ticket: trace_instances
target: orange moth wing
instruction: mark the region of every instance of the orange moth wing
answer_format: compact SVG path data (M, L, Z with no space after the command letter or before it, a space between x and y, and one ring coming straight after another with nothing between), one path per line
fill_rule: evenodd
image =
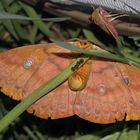
M140 83L140 70L136 67L104 60L90 59L93 61L91 67L88 80L86 85L84 89L77 91L73 91L69 88L68 81L66 81L58 87L40 99L28 108L28 112L42 118L46 119L50 117L53 119L61 118L71 116L75 114L79 116L84 119L88 120L92 122L101 123L111 123L125 119L126 121L131 120L140 120ZM61 48L54 44L41 44L39 45L33 45L14 49L0 54L0 83L1 91L12 98L17 100L21 100L30 94L44 82L50 79L59 73L68 66L71 61L71 51Z
M23 99L30 94L44 82L51 79L52 78L59 73L69 65L70 61L69 53L68 51L61 48L54 44L41 44L39 45L32 45L24 47L13 49L3 53L0 53L0 83L1 91L12 98L17 100L21 100ZM50 117L55 118L65 117L73 115L73 107L75 96L76 95L71 93L72 93L65 82L64 84L56 89L46 96L44 97L34 104L29 108L29 112L35 112L34 114L42 118L46 118Z

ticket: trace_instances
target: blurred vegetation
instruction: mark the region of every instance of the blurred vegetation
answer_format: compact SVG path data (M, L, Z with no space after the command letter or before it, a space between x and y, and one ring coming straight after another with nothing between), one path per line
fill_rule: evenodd
M76 116L64 119L52 120L45 120L37 118L25 112L2 133L0 135L0 140L56 140L90 140L95 140L99 139L104 140L136 140L140 139L140 134L139 132L140 128L139 121L127 122L121 122L113 124L104 125L92 123L84 120ZM77 24L70 22L69 20L61 22L55 22L52 20L48 21L36 20L21 20L13 19L15 20L7 19L0 19L0 50L2 51L16 47L29 44L45 43L50 42L51 37L52 38L64 40L74 38L81 38L90 40L97 44L105 44L105 46L112 46L109 44L113 44L113 39L109 36L104 33L103 39L100 35L101 30L97 31L91 27L83 27ZM28 5L18 0L0 0L0 7L1 15L5 16L5 13L16 14L24 16L31 18L56 18L52 15L39 11ZM131 53L139 56L140 46L140 37L134 37L130 36L128 37L124 36L126 37L121 37L122 43L124 45L131 49ZM0 118L1 118L18 103L1 94L0 95Z

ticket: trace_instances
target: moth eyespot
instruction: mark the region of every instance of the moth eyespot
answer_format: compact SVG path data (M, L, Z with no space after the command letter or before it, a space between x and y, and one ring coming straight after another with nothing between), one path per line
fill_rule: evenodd
M25 69L27 69L31 67L33 63L33 61L29 58L27 58L24 62L23 66L24 66Z

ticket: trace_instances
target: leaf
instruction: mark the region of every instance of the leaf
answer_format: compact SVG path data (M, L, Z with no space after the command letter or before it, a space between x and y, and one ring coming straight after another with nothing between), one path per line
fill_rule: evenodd
M55 18L42 18L35 16L37 18L33 18L21 15L8 13L3 11L3 12L0 13L0 18L1 20L8 19L19 20L23 20L38 21L48 21L55 22L59 22L63 21L71 19L69 18L71 17L67 17Z
M99 140L100 136L90 135L86 135L82 136L78 138L74 139L77 140Z
M50 31L50 29L46 27L45 23L44 23L40 20L41 21L37 20L39 21L33 20L35 21L31 21L41 30L41 32L45 34L46 36L55 38L54 34ZM23 3L19 2L21 6L25 11L29 17L41 19L35 11L34 9Z

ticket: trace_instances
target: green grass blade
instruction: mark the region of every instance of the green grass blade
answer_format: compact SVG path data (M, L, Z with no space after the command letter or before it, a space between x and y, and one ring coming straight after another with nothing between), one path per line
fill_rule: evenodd
M27 40L30 42L32 42L30 36L30 34L25 31L23 27L22 27L20 23L17 22L19 21L11 21L13 22L13 26L14 26L16 32L20 39L28 41Z
M49 28L47 28L45 23L43 22L42 22L40 17L35 11L33 8L21 2L19 2L21 6L25 11L29 17L36 18L40 19L40 20L37 21L36 20L32 21L40 30L40 31L46 35L46 36L54 38L55 36L54 35Z
M16 13L21 12L19 11L23 9L21 7L17 2L12 2L14 3L10 4L8 12L9 11L11 12L6 14L8 14L12 13L13 14L12 17L14 14L17 15Z
M19 38L14 29L12 22L9 20L3 20L2 22L4 26L9 32L16 40L19 40Z
M99 139L102 140L117 140L120 134L120 132L116 132L116 133L105 136L106 137Z
M32 28L32 32L33 33L29 34L29 39L31 43L34 43L36 39L38 28L34 25Z
M53 42L59 45L64 48L68 49L72 51L74 51L85 54L91 56L99 57L107 59L114 60L126 63L128 63L128 61L124 58L121 57L121 56L114 54L111 53L106 51L102 51L91 49L92 50L87 50L80 48L68 43L52 39L51 39Z
M2 23L4 26L16 40L19 40L18 36L15 31L12 23L11 20L7 19L8 20L3 19L2 22ZM0 3L2 10L0 13L0 17L1 17L3 12L4 12L5 9L7 9L7 6L5 1L3 0L2 1L1 3L0 1Z
M92 135L88 134L90 135L85 135L77 138L74 140L99 140L100 136Z
M119 61L120 62L125 63L136 66L136 67L140 68L140 62L139 58L133 57L132 55L126 54L123 56L118 54L114 54L104 50L102 51L91 49L92 50L87 50L80 48L68 43L56 40L50 39L54 42L64 48L68 49L72 51L74 51L88 55L96 57L99 57L115 61Z
M87 39L87 40L92 42L98 45L99 46L103 47L104 48L109 48L99 40L97 38L93 33L93 32L87 29L83 29L82 32L83 30L84 35Z
M7 12L2 11L1 13L0 11L0 17L1 21L3 19L7 19L22 20L27 20L34 21L32 20L39 21L37 20L44 21L59 22L66 21L64 20L69 20L70 18L71 17L66 17L52 18L43 18L37 17L35 18L31 17L33 18L25 16L16 14L12 14Z
M79 34L80 34L81 30L82 29L78 28L75 30L68 29L69 35L70 33L71 38L78 38Z
M32 140L38 140L37 136L35 136L33 131L32 131L26 126L23 127L24 130Z

